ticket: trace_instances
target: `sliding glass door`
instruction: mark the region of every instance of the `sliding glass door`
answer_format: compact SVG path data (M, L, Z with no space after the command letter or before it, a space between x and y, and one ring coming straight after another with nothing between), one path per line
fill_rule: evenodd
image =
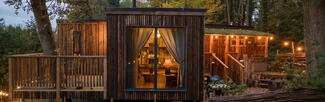
M184 48L185 44L184 28L128 28L127 32L128 36L127 41L127 58L126 83L126 87L130 89L162 89L181 88L183 87L184 71L184 67L183 67L185 51Z

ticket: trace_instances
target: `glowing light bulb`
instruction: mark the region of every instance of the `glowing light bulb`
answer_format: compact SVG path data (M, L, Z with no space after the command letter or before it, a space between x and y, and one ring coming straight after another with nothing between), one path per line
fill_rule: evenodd
M215 39L218 39L218 36L215 36Z
M302 51L302 47L298 47L297 49L298 51Z
M259 40L262 38L259 36L258 39Z
M157 36L159 38L162 36L158 33Z
M290 44L288 42L284 42L284 45L287 46Z
M273 40L273 37L270 37L270 40Z
M235 36L231 35L231 39L232 38Z
M245 39L248 39L247 35L246 37L245 35Z

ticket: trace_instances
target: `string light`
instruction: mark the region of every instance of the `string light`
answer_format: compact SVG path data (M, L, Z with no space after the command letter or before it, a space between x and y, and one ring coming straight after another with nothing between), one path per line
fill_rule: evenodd
M284 45L287 46L290 44L288 42L284 42Z
M302 47L298 47L297 50L298 51L302 51Z

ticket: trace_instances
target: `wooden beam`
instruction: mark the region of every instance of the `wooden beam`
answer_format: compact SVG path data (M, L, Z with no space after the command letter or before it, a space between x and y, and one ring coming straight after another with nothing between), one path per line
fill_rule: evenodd
M60 77L60 71L61 73L60 68L60 59L58 56L56 59L56 102L60 102L60 92L61 88Z
M12 98L13 92L13 86L12 73L13 75L12 70L12 58L9 58L9 100L12 101L13 96Z
M214 37L213 35L210 35L209 50L210 51L208 52L213 53L213 49L212 51L213 48L213 43L214 45L213 41Z
M235 38L236 36L236 47L235 45L236 49L236 51L235 49L237 56L236 54L236 59L239 59L240 57L240 48L239 50L240 46L240 41L239 36L236 35Z
M102 98L107 99L107 58L104 58L103 65L104 71L103 75L104 73L103 77L104 89L104 95L103 93L104 97Z
M228 59L227 55L229 52L229 36L225 36L226 40L225 38L225 50L224 55L225 63L228 64Z
M264 57L268 57L268 38L266 36L265 40L266 38L265 42L265 46L264 44L265 48L264 51L265 49L264 53L265 51L264 56Z

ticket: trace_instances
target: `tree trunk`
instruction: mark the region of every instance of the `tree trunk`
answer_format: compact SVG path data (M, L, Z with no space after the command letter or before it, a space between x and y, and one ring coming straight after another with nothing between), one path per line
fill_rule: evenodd
M307 89L296 89L292 90L280 90L263 93L257 94L253 94L237 96L224 96L213 98L210 99L209 102L322 102L325 100L324 93L325 95L325 90Z
M252 20L253 10L254 6L253 8L254 4L253 6L253 0L247 0L246 13L247 11L246 18L247 22L247 26L252 26Z
M325 69L325 1L323 0L304 0L304 28L305 44L306 48L307 68L309 75L314 76L316 76L320 74L318 69Z
M55 45L53 37L53 34L49 17L47 10L46 4L46 0L30 0L31 5L34 16L36 21L37 27L38 36L40 40L43 50L43 52L47 55L51 55L55 54Z

